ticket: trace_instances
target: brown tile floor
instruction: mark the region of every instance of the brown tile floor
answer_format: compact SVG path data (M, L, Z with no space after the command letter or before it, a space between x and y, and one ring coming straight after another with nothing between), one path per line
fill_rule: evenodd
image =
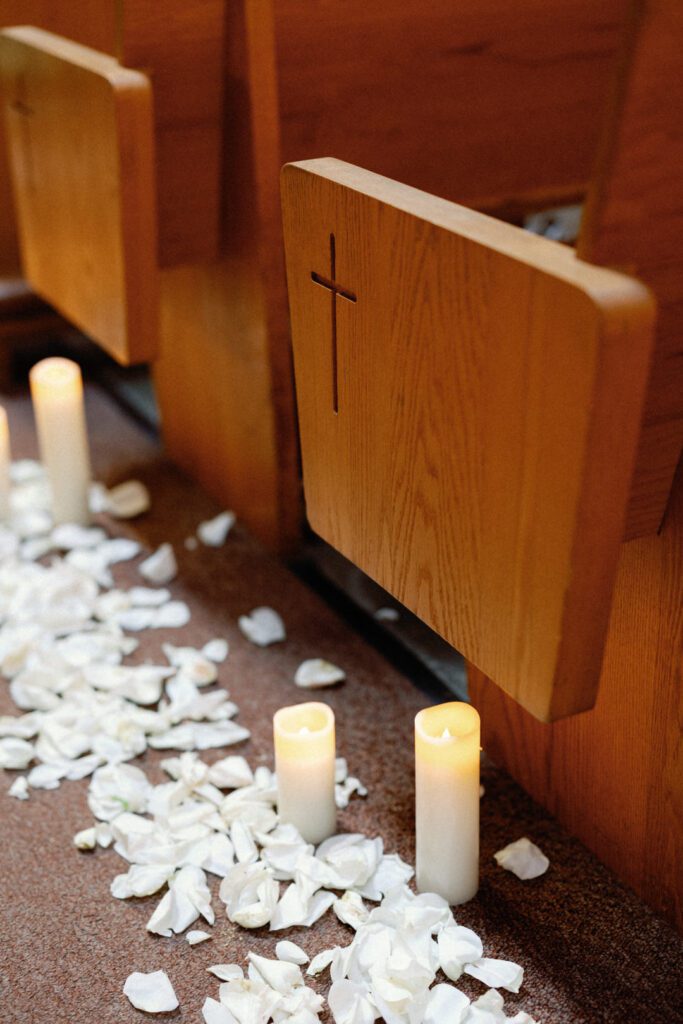
M340 817L340 829L383 835L386 849L413 861L412 719L426 699L282 566L237 527L223 549L187 551L182 542L216 507L165 462L156 445L99 392L89 391L88 409L96 474L112 483L135 474L150 486L153 510L138 522L116 530L133 534L151 548L165 539L174 542L181 570L172 592L189 603L194 617L185 630L145 635L137 658L158 657L163 639L199 645L213 636L226 636L232 648L219 676L240 707L239 720L252 730L252 739L241 748L252 764L272 763L271 717L276 707L302 698L291 679L302 658L322 654L347 669L348 682L325 695L337 715L339 751L371 790L367 801L355 801ZM182 1006L163 1020L200 1023L203 998L217 993L218 981L204 972L208 964L244 959L248 948L270 955L276 940L266 932L246 933L219 916L212 941L191 949L182 937L169 940L149 936L143 927L157 899L121 902L109 897L108 885L123 863L111 850L82 855L71 844L72 835L91 821L85 798L87 782L66 783L56 792L34 792L26 803L4 795L14 773L5 773L0 788L0 1023L8 1024L133 1024L144 1019L122 996L122 984L131 970L167 970ZM487 954L518 960L527 970L522 992L505 1000L509 1014L524 1008L542 1024L670 1024L682 1020L683 986L680 939L502 773L487 766L482 807L482 879L479 897L458 911L458 920L481 933ZM496 849L526 833L550 856L551 866L545 877L525 884L495 866L491 856ZM236 630L236 616L263 602L281 611L289 628L287 643L265 650L252 647ZM313 929L294 930L292 937L311 953L349 939L349 932L329 914ZM33 429L27 400L8 400L15 456L34 454ZM123 585L139 581L133 564L120 566L117 577ZM154 753L141 760L155 782L162 779ZM0 714L14 711L4 685L0 683ZM472 980L468 992L474 995L484 990Z

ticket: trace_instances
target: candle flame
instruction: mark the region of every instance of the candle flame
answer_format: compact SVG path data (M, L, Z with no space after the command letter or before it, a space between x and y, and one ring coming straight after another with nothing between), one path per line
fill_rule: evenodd
M299 731L299 735L306 736L306 735L310 735L311 731L307 726L303 726Z
M452 735L448 727L445 727L442 734L440 739L445 739L452 738Z

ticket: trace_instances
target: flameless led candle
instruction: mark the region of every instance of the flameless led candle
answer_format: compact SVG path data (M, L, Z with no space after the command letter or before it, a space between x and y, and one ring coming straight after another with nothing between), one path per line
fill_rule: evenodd
M90 466L83 397L82 379L79 366L71 360L56 357L43 360L30 370L30 384L41 457L47 473L52 494L53 516L55 523L72 523L85 524L89 521L88 493L90 478Z
M451 904L460 904L472 899L478 890L479 870L480 717L469 703L451 702L426 709L417 714L415 721L416 795L416 880L419 891L438 893Z
M277 774L278 812L282 822L294 824L306 841L317 844L334 834L336 827L335 776L335 720L333 710L325 703L311 702L279 709L274 716L275 765Z
M0 406L0 520L7 521L10 516L10 493L11 489L10 476L10 465L11 461L8 420L5 409Z

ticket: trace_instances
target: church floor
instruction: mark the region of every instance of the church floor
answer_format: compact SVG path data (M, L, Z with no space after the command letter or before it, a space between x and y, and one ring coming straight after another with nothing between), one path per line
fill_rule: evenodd
M157 658L164 640L198 646L215 636L228 638L231 653L218 675L241 710L237 720L252 731L251 740L227 752L244 754L253 766L272 763L271 715L278 707L302 699L292 677L302 659L322 655L347 670L347 683L324 694L336 714L338 753L369 789L367 800L354 799L339 819L339 830L382 835L386 849L414 863L412 722L415 712L427 702L423 694L335 616L322 601L266 553L238 526L221 549L186 550L182 541L218 509L165 461L156 444L98 390L87 393L95 476L111 484L135 476L149 485L153 509L139 521L113 529L134 536L151 549L163 541L172 541L181 567L171 593L191 605L192 620L183 630L143 632L136 659ZM247 933L222 917L223 903L213 900L218 917L211 941L192 949L181 935L170 940L149 936L144 926L159 897L121 902L110 897L108 885L124 864L110 849L83 855L71 845L74 833L92 822L86 803L87 781L63 783L57 791L33 791L25 803L5 796L15 773L3 772L0 787L0 1020L5 1024L133 1024L145 1019L122 995L123 982L132 971L166 970L180 1001L180 1008L158 1020L199 1023L204 998L217 995L218 982L204 970L210 963L244 962L248 949L272 956L276 939L265 930ZM524 1008L541 1024L632 1024L679 1021L683 997L680 939L501 772L487 764L482 776L486 791L481 807L482 877L478 898L456 911L457 920L482 935L485 955L515 960L526 969L520 995L505 994L508 1015ZM524 883L495 865L493 852L526 834L550 857L550 870L539 879ZM265 603L282 613L289 634L286 642L263 650L251 645L236 629L237 616ZM310 954L351 940L351 934L330 912L315 927L276 934L299 942ZM7 400L15 458L35 455L32 417L27 397ZM154 783L163 780L158 763L166 754L149 752L140 761ZM134 562L113 567L117 581L125 586L140 582ZM3 682L0 686L0 714L16 712ZM470 978L462 987L473 997L485 990ZM209 751L203 759L216 761L225 752Z

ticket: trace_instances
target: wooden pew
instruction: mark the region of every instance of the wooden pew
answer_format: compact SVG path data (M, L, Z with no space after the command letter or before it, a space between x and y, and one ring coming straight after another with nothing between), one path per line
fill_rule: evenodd
M513 229L335 161L312 161L284 169L283 199L307 500L314 527L469 656L471 698L481 711L484 747L648 903L682 928L683 782L680 723L683 719L683 464L679 469L661 530L622 544L626 514L635 515L628 484L644 451L678 460L681 444L682 259L677 241L683 224L683 7L669 0L637 4L628 32L619 86L614 92L578 255L635 271L648 283L658 307L650 381L633 356L644 354L622 293L590 276L604 272L541 239L522 240ZM602 309L603 336L565 291L571 262L585 295ZM580 416L597 415L601 390L615 402L610 413L586 433L579 427ZM662 479L655 473L641 480L643 507L655 507ZM545 615L559 603L578 616L555 625ZM615 316L624 331L614 364L609 324ZM570 484L578 458L584 467L581 489ZM592 392L584 391L576 374L594 373ZM566 527L575 538L568 559L562 557ZM554 394L558 366L567 392ZM577 497L592 478L598 491ZM606 634L586 631L602 618ZM549 361L536 373L539 350ZM542 663L555 644L555 661Z
M482 713L483 741L488 752L644 899L683 930L683 769L680 752L683 710L683 465L680 461L664 520L658 533L622 545L597 700L592 712L548 725L537 722L472 665L469 676L471 697ZM636 5L627 40L627 54L608 117L599 174L591 192L579 252L589 258L632 270L653 289L658 301L657 339L643 422L639 460L643 500L662 491L661 469L667 450L675 462L680 456L683 407L683 259L679 242L683 225L683 6L672 0L654 0ZM636 504L631 513L637 518L643 507Z
M448 198L489 210L526 209L581 198L587 188L599 127L596 114L606 93L625 9L623 0L607 0L597 8L590 0L524 0L513 8L502 0L455 6L446 0L394 0L377 10L358 0L323 6L311 0L167 0L105 5L97 42L93 23L65 3L24 5L19 16L14 0L0 0L0 24L31 21L114 55L121 65L149 76L154 98L160 307L155 378L167 445L172 455L222 501L233 505L263 539L280 548L297 541L301 526L300 484L278 194L278 170L284 161L330 152Z

